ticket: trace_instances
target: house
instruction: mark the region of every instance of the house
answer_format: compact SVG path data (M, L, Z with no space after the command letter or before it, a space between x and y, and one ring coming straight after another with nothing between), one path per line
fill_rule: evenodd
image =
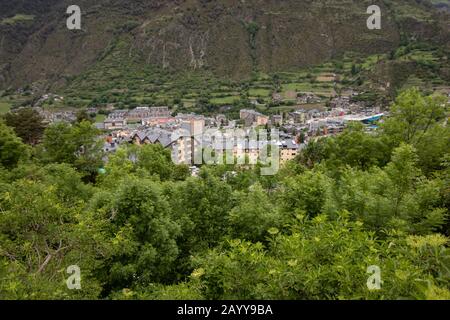
M152 144L160 144L165 148L170 150L172 159L177 164L185 164L192 165L194 161L193 153L201 149L201 144L193 134L199 129L193 124L193 128L191 128L191 124L187 123L186 125L174 131L170 131L157 128L153 128L148 130L135 131L131 136L131 142L137 145Z
M306 92L308 93L298 93L297 96L297 103L302 104L310 104L319 103L321 102L321 98L316 95L312 93Z
M125 119L129 122L140 122L146 119L157 118L170 118L171 114L168 107L138 107L132 110L116 110L112 112L109 116L109 118L118 118Z
M272 101L278 103L276 102L281 102L283 99L282 95L280 94L282 93L278 93L276 92L272 94Z
M283 116L281 115L272 115L271 118L271 125L276 126L282 126L283 124Z
M129 111L126 116L128 121L138 122L144 120L142 119L155 118L169 118L170 116L170 112L168 107L139 107Z
M256 121L256 125L259 126L263 126L267 125L269 121L269 117L261 114L257 115Z
M330 107L333 108L348 109L350 106L350 96L342 96L334 98L330 101Z
M126 118L128 114L128 110L113 110L108 116L109 119L126 119Z
M124 129L127 125L127 120L123 118L108 118L103 122L104 128L104 129L109 130Z
M86 109L88 110L86 110L88 114L92 114L96 113L94 114L98 113L99 109L98 111L98 108L92 107L88 108Z
M296 141L291 139L292 140L284 140L279 143L280 151L280 164L284 164L288 161L294 160L295 158L299 153L299 152L304 145L298 145Z
M148 118L142 119L142 125L147 126L159 126L166 125L172 122L175 122L175 119L171 117L150 117L152 118Z
M289 118L291 121L289 122L300 124L304 124L306 121L307 116L306 115L306 111L302 109L300 109L293 112L289 113Z
M240 119L244 121L244 125L247 127L254 126L252 125L261 126L267 125L269 121L269 117L266 116L254 110L247 109L244 109L240 110Z
M196 120L204 120L204 116L202 115L198 115L194 113L187 114L179 113L175 116L175 119L181 122L185 121Z
M133 143L138 145L149 144L154 144L159 143L165 148L171 145L172 141L172 133L168 131L159 129L151 129L144 131L138 131L132 134L131 138Z

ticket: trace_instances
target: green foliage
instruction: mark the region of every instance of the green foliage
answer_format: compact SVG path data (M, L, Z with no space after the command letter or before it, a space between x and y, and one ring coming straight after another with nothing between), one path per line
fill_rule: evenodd
M172 218L170 205L163 195L160 186L156 183L149 180L132 178L124 180L115 190L107 193L102 193L95 197L91 207L102 212L111 222L109 233L113 240L113 253L107 265L102 272L107 290L116 290L124 288L131 288L137 285L144 285L154 282L164 282L168 279L179 251L177 246L176 239L180 234L180 225Z
M0 166L4 168L9 169L14 168L18 164L20 160L26 158L27 151L27 147L22 143L21 139L17 137L14 133L12 129L7 126L0 120Z
M320 172L308 171L298 176L286 178L282 184L278 200L283 211L292 217L296 215L304 212L310 216L315 216L321 213L331 185L331 180L324 174Z
M443 97L424 97L418 89L414 88L400 94L396 101L392 106L391 110L392 116L386 122L384 126L385 133L398 143L402 142L411 143L418 140L430 127L445 118L445 109L442 105L446 102Z
M420 162L423 170L427 173L440 168L440 164L443 157L450 149L450 127L442 125L448 117L448 107L445 96L423 96L418 89L414 88L400 94L396 101L391 108L391 115L382 126L387 144L393 147L397 146L402 142L410 144L417 148Z
M389 160L388 157L389 154L388 149L378 137L372 135L368 135L365 131L365 127L361 124L351 126L345 130L343 134L331 139L328 139L324 148L324 157L328 166L340 167L346 165L366 170L373 166L383 166Z
M146 170L149 174L154 175L159 175L161 180L167 180L171 178L175 167L171 158L171 155L169 150L163 148L159 143L154 145L149 145L145 146L137 151L137 164L139 168Z
M310 220L301 219L293 223L291 235L278 234L272 238L270 247L266 249L260 243L254 244L238 240L230 241L225 248L211 250L208 254L196 260L197 268L193 274L199 278L201 291L206 299L396 299L401 298L424 299L436 294L433 298L444 298L448 296L448 275L449 251L446 247L448 239L439 235L415 237L392 236L386 241L379 242L371 233L365 231L361 222L350 222L346 217L347 213L341 213L337 220L330 221L322 215ZM369 291L366 285L368 277L367 266L378 265L382 271L382 283L381 290Z
M450 191L448 109L441 97L426 97L413 89L400 95L379 132L366 132L363 126L353 125L340 135L311 142L296 160L289 162L274 176L261 176L261 166L250 167L234 165L203 166L198 177L190 177L189 167L174 165L169 152L160 145L125 146L103 159L101 135L88 121L51 125L45 131L42 141L35 146L26 146L4 122L0 124L0 297L4 299L355 299L448 299L450 295L449 219ZM71 265L79 265L82 277L82 290L68 290L66 268ZM380 266L382 283L380 290L369 290L367 267Z
M40 149L39 156L44 163L66 163L72 165L85 175L92 176L96 174L98 169L102 164L102 143L98 137L99 133L89 121L83 121L72 125L64 123L59 123L51 125L45 130L43 140Z
M22 138L22 141L28 144L33 145L37 144L41 139L43 135L45 128L43 121L43 117L35 110L31 108L23 108L14 113L10 112L5 115L5 123L9 126L13 128L18 137Z
M412 147L405 144L394 151L393 159L384 170L376 169L364 172L352 169L348 169L343 172L341 180L332 191L333 195L327 203L327 213L332 214L345 209L352 213L356 219L363 221L371 229L381 234L391 229L398 229L410 234L429 234L443 226L448 214L446 208L439 208L440 192L443 188L441 180L427 180L417 167L417 157Z
M230 233L233 238L244 239L252 241L252 242L263 241L267 235L268 230L272 228L281 227L281 216L265 191L259 184L255 184L246 192L238 192L236 195L238 205L232 209L229 216L231 232ZM257 224L253 223L258 220Z
M186 179L190 174L189 168L185 165L175 165L172 160L170 152L159 144L146 144L142 146L131 145L120 149L115 153L109 156L108 162L105 167L107 174L98 178L99 183L104 187L113 187L121 180L130 175L143 178L149 178L154 180L165 181L171 180L182 181Z
M25 179L20 179L9 185L3 185L0 200L0 205L2 212L0 216L0 277L0 295L5 298L14 299L34 299L97 298L101 290L100 283L92 276L93 269L100 265L99 258L108 253L108 241L104 238L102 233L103 221L90 212L83 211L83 200L78 198L75 202L68 205L62 196L67 189L51 182ZM78 291L69 291L65 285L66 268L71 265L78 265L83 271L84 282L85 286L82 293ZM73 175L70 168L61 168L60 170ZM77 185L84 185L78 177Z
M175 215L184 221L183 242L186 247L193 252L217 245L222 238L226 235L229 223L228 218L229 213L233 205L232 189L227 183L209 174L206 174L202 179L190 178L176 186L174 190L170 190L170 196Z

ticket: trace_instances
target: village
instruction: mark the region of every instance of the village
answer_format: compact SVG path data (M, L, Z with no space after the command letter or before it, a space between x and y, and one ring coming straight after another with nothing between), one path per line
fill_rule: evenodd
M175 164L188 164L193 175L199 171L198 167L204 160L202 156L205 149L210 150L217 155L231 155L235 159L244 159L247 164L256 164L262 157L267 145L276 146L279 151L280 166L295 158L304 147L311 141L341 133L352 122L363 123L368 131L377 129L376 123L384 116L379 107L369 108L360 103L353 103L351 97L356 94L352 92L347 95L331 98L328 109L311 107L321 99L310 93L298 94L298 100L305 108L297 108L293 111L278 114L266 115L254 109L240 109L238 119L230 119L226 114L217 114L213 116L191 113L175 113L167 106L156 107L143 105L132 109L115 109L113 105L101 110L108 115L103 121L94 124L102 133L105 154L114 152L121 146L127 144L143 145L148 144L159 144L170 151ZM38 108L46 122L74 122L77 117L76 111L50 111ZM257 137L258 130L272 131L276 130L278 134L275 138L267 137ZM85 111L91 115L100 112L99 108L90 108ZM236 131L241 139L236 138Z

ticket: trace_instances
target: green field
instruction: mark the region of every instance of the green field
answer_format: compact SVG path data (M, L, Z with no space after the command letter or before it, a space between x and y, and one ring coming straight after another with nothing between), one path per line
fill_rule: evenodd
M97 123L101 123L106 119L106 115L101 114L97 114L95 118L95 122Z
M226 96L228 97L214 98L210 99L210 102L213 104L219 105L224 104L231 104L235 102L235 101L239 101L240 97L238 96Z
M271 90L266 89L254 88L253 90L253 88L249 90L249 95L253 97L266 97L270 96Z
M9 102L3 101L0 100L0 114L5 114L9 112L11 108L11 104Z

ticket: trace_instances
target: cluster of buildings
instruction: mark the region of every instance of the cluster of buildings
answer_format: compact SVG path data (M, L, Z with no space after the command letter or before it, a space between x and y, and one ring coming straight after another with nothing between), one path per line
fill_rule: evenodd
M287 113L284 118L283 123L281 127L283 131L296 135L302 133L306 141L311 138L315 138L323 136L335 135L340 133L347 127L350 122L359 122L368 125L368 130L375 128L374 123L380 120L384 115L379 107L374 108L372 107L368 108L362 103L353 103L351 99L351 94L341 96L332 98L329 104L329 108L320 110L318 109L304 109L300 108L293 112Z
M159 144L171 152L173 161L178 164L186 164L192 167L205 163L204 155L209 154L219 157L230 157L239 163L245 158L245 164L255 164L263 157L267 156L267 150L277 146L281 165L295 158L310 140L322 136L334 135L343 131L349 122L355 121L369 124L379 120L383 115L379 110L373 109L367 110L361 105L351 103L351 99L345 96L332 98L329 110L309 109L297 109L296 111L268 116L251 109L240 110L240 124L230 120L222 113L211 117L190 113L173 115L168 107L152 107L144 106L129 110L110 110L107 118L96 126L109 132L106 136L104 147L105 152L113 152L123 144L143 145L148 144ZM66 121L71 122L76 121L76 113L72 111L52 112L39 110L48 122ZM275 138L271 137L255 138L254 134L258 128L277 128L280 134ZM298 97L308 103L314 102L316 97L306 94ZM88 113L95 113L99 111L91 109Z
M240 119L244 127L249 128L249 127L270 126L278 127L282 126L283 122L283 115L279 114L271 115L270 117L262 114L254 110L248 109L241 109L240 112Z
M201 115L191 114L179 114L173 117L168 107L139 107L132 110L116 110L110 113L108 117L103 122L103 124L100 128L108 130L119 130L128 128L130 124L137 124L141 126L165 128L170 129L176 128L180 123L188 121L192 119L200 119L204 121L207 126L218 126L225 127L229 125L235 125L235 123L228 121L225 115L221 114L217 115L214 117L205 117Z
M229 122L224 115L219 115L214 118L207 118L203 116L194 114L179 114L168 119L165 123L158 122L153 118L160 118L155 117L143 119L141 125L137 128L114 128L106 139L104 150L111 153L116 150L118 146L124 143L132 143L136 145L159 144L171 151L173 161L178 164L185 164L192 166L205 163L204 154L212 154L220 164L220 157L232 157L232 159L245 159L245 163L254 164L268 153L266 146L270 145L279 147L280 164L293 159L297 156L299 151L304 145L299 144L295 137L284 134L278 139L269 140L267 136L263 138L256 136L257 132L254 127L237 129L234 123L225 127L224 125Z
M44 102L48 101L57 102L64 102L64 97L62 96L51 93L47 93L47 94L42 95L40 99L34 104L37 106L41 106Z
M266 116L254 110L248 109L243 109L241 110L240 111L240 118L243 122L246 127L257 126L263 126L267 125L269 121L269 117Z
M313 93L299 93L297 96L297 103L302 104L312 104L319 103L323 100L322 99Z
M162 124L167 122L171 120L171 115L170 111L168 107L140 107L130 110L116 110L110 113L107 119L103 122L104 128L107 130L122 129L126 128L128 123L139 123L153 125Z
M212 154L222 157L231 157L235 159L246 159L246 163L254 164L266 154L268 146L276 146L279 151L280 165L294 159L310 140L318 137L338 134L343 131L349 122L360 122L370 124L381 119L383 115L378 109L365 110L363 106L350 103L351 99L343 98L334 98L331 102L331 109L327 110L310 109L312 110L299 109L293 112L269 116L264 115L254 110L248 109L240 110L241 125L237 125L235 121L229 121L223 113L212 117L194 114L183 114L171 115L169 108L165 107L142 107L131 110L117 110L112 112L104 122L104 129L110 130L105 147L105 151L112 152L122 143L132 143L137 145L158 144L171 151L173 161L178 164L187 164L191 166L205 163L204 154ZM253 139L253 133L262 127L279 129L280 135L276 138ZM235 132L240 132L241 136L237 137ZM129 122L139 125L130 126Z
M77 117L76 112L72 111L56 111L58 112L45 110L39 107L34 108L36 109L43 118L45 123L66 122L72 122L76 121Z

